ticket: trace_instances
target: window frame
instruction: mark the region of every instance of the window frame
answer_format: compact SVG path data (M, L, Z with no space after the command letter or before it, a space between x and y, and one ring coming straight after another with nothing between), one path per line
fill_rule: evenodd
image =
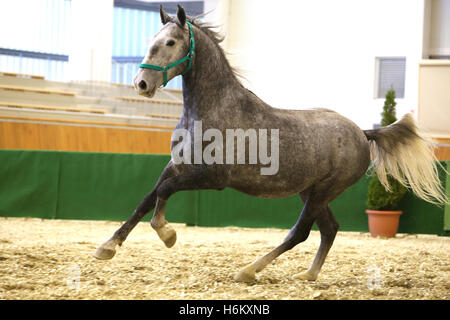
M402 61L404 62L403 85L403 91L401 95L398 93L400 93L397 88L396 93L396 99L403 99L405 98L406 86L406 67L407 57L405 56L379 56L375 57L375 66L374 89L374 94L373 92L374 99L384 99L386 95L380 95L380 91L381 71L381 61L384 60L397 60Z

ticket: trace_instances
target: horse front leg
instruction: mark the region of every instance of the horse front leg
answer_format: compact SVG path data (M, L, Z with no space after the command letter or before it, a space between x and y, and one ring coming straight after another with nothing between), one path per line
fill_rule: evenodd
M157 188L167 179L171 177L175 174L172 162L170 162L163 171L154 189L147 195L146 195L132 215L114 234L113 236L99 247L94 254L94 257L101 260L107 260L112 258L115 254L117 245L121 246L131 231L144 216L154 208L157 202Z
M175 243L177 238L176 236L176 232L168 223L165 219L165 208L167 201L157 197L156 207L155 212L152 218L151 223L152 228L156 231L160 239L165 243L166 247L171 248Z
M215 173L214 169L203 166L170 178L161 183L157 189L156 188L157 200L156 209L151 221L151 225L155 230L160 238L168 248L172 247L176 241L176 232L168 223L165 219L165 208L168 198L175 193L179 191L192 190L215 189L220 190L224 188L223 178L219 178Z

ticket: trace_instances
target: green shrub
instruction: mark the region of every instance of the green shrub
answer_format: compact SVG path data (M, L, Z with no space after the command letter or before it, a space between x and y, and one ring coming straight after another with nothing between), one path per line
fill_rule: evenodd
M394 210L398 208L398 204L403 197L408 190L396 180L389 176L388 180L392 190L392 192L387 192L384 187L380 182L376 175L371 178L368 187L368 198L366 204L369 209L376 210Z
M388 176L389 185L391 186L391 192L386 191L375 174L371 179L368 186L368 196L366 204L369 209L378 210L392 210L397 209L398 204L408 190L396 180L390 176ZM396 104L395 99L395 91L392 89L387 92L382 114L381 126L387 126L397 121L395 108Z
M383 108L381 126L387 126L397 121L396 115L396 111L395 107L397 103L395 101L395 96L396 98L395 91L392 89L386 93L385 100Z

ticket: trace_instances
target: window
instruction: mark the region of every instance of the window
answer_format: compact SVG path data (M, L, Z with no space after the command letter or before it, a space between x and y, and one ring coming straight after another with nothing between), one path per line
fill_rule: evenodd
M377 57L376 60L376 71L375 92L375 98L385 98L386 94L391 88L395 90L396 94L396 98L404 98L405 86L406 57Z

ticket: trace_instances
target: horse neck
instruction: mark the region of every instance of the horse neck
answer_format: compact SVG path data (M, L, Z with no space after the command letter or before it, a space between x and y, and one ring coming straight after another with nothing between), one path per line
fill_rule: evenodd
M221 99L217 98L224 95L222 93L229 89L234 91L243 89L243 87L234 74L223 52L213 40L202 31L197 28L197 35L195 39L196 43L194 62L190 71L183 78L183 92L184 108L194 109L201 113L201 109L206 109L210 112L212 108L221 106Z

